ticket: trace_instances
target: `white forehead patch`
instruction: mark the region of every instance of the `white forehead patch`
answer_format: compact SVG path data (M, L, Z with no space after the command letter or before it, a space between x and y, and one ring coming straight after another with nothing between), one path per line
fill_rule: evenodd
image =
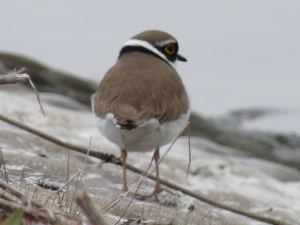
M128 46L139 46L149 50L150 51L157 55L165 61L171 66L174 68L174 66L173 62L169 61L166 57L166 56L153 46L149 43L147 41L136 39L129 39L123 46L123 47Z

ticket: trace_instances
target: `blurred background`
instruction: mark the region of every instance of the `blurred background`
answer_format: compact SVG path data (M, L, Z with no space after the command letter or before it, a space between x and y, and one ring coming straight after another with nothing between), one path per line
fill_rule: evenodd
M179 42L180 54L188 59L187 63L177 62L177 69L182 78L190 97L192 110L205 116L223 116L230 110L243 109L264 109L279 112L269 116L244 124L244 128L286 132L295 132L300 133L300 106L299 95L300 79L299 75L300 67L300 1L255 1L251 0L243 1L202 1L192 0L185 2L176 0L160 1L80 1L68 0L62 1L12 0L1 3L0 24L0 51L15 53L27 56L59 70L72 73L78 76L99 83L107 70L115 63L122 45L131 37L142 31L150 29L157 29L165 31L176 37Z

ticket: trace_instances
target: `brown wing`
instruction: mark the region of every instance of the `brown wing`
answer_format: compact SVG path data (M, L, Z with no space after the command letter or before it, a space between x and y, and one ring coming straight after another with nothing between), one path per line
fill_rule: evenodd
M96 93L94 110L98 116L103 117L109 112L113 113L119 124L131 129L137 126L153 117L157 118L162 123L178 119L181 114L185 114L188 109L188 100L186 92L178 73L164 61L153 56L147 54L136 52L125 55L119 59L115 65L109 70L101 82Z

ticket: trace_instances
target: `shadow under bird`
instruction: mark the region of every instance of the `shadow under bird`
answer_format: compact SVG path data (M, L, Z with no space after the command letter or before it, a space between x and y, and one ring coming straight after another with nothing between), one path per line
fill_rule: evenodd
M187 61L184 57L178 54L178 44L176 39L168 33L157 30L149 30L138 34L125 43L120 52L116 64L109 69L100 83L96 93L92 97L92 107L97 119L97 125L100 131L106 138L120 147L123 167L124 189L128 191L126 177L126 164L127 152L133 151L138 152L143 152L155 150L153 155L156 165L159 160L159 148L175 140L187 123L189 119L190 114L188 98L186 91L181 79L174 66L175 61ZM164 190L160 185L159 174L159 170L157 165L156 170L156 185L152 194L142 197L150 197Z

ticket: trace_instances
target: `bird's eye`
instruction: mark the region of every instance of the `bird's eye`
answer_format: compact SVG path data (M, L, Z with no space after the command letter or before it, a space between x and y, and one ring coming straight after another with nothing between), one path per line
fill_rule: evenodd
M165 52L170 55L174 54L176 49L174 44L167 44L169 45L165 46Z

